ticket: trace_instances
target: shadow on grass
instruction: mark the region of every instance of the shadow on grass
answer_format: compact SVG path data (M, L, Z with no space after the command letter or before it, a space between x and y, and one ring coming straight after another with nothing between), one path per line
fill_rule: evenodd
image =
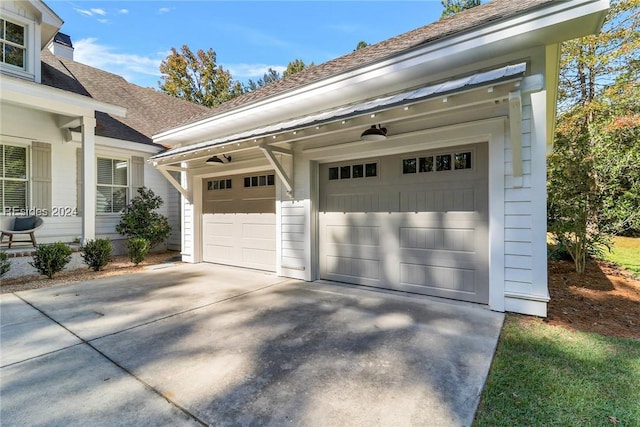
M640 425L640 406L637 401L640 388L640 341L606 337L598 335L572 332L562 328L550 326L538 321L510 315L505 323L498 347L475 420L474 426L519 425L583 425L595 426L616 424L633 426Z

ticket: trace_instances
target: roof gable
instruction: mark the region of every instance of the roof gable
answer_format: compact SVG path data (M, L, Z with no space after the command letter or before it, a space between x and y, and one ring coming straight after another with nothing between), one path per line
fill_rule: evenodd
M209 112L208 108L161 93L151 88L144 88L128 82L120 76L67 59L55 56L47 50L42 50L42 84L89 97L96 100L125 107L127 111L126 117L112 117L106 114L97 114L96 135L153 145L152 135L167 127Z

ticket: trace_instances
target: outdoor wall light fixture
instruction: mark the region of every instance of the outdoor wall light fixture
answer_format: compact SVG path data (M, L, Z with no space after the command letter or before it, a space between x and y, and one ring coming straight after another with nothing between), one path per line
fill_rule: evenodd
M387 135L387 129L382 127L378 124L379 125L372 125L371 128L365 130L361 135L361 140L368 141L378 141L386 139Z
M205 164L214 164L218 163L222 164L226 163L230 163L232 159L232 157L225 154L222 154L223 158L220 158L216 155L213 156L206 160Z

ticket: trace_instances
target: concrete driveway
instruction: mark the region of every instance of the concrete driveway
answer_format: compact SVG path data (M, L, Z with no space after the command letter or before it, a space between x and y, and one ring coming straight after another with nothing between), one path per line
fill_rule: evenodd
M147 426L213 425L220 426L452 426L471 425L504 316L473 305L327 283L308 283L277 277L272 274L220 266L201 264L172 266L141 273L0 296L0 424L4 426Z

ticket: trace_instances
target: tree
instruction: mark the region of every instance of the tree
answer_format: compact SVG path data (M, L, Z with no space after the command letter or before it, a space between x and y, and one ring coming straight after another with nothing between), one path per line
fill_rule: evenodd
M454 15L464 10L470 9L480 5L480 0L440 0L443 7L443 10L441 15L441 19L450 16Z
M192 102L209 107L214 107L243 94L242 84L233 80L231 74L216 64L216 53L211 49L205 51L201 49L194 54L187 45L183 45L179 53L174 47L168 57L160 64L161 80L159 87L162 92Z
M368 46L370 45L368 43L364 41L360 41L357 45L355 49L355 51L359 50Z
M281 79L282 77L278 71L270 67L267 72L263 76L263 77L254 82L254 81L250 79L244 89L245 92L250 92L265 86L273 82Z
M302 71L306 69L314 66L313 62L307 66L301 59L296 59L290 62L289 62L286 69L283 73L283 78L293 75Z
M584 272L587 255L602 249L608 243L605 233L619 234L640 231L640 173L637 168L640 160L640 92L638 85L640 62L640 0L618 0L613 2L601 33L564 43L562 48L558 105L560 113L557 123L554 151L549 158L548 189L548 227L573 258L577 272Z
M158 196L150 189L143 187L138 189L137 194L126 207L120 221L116 226L116 231L122 235L132 238L142 238L147 240L151 247L166 240L171 232L167 217L155 211L163 204L162 198Z
M314 66L314 62L307 66L301 59L296 59L293 61L289 62L286 69L281 76L278 71L271 68L261 78L256 81L250 80L248 82L244 87L244 92L250 92L265 86L271 83L295 74L308 68Z

